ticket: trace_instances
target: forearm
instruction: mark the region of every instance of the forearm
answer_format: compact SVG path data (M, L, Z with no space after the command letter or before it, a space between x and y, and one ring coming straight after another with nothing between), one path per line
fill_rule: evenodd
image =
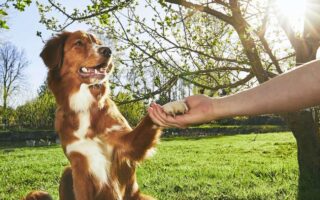
M304 108L320 104L320 61L313 61L280 76L274 78L258 86L248 90L229 96L217 99L214 100L214 115L218 118L247 115L254 115L272 113L277 113L295 111Z

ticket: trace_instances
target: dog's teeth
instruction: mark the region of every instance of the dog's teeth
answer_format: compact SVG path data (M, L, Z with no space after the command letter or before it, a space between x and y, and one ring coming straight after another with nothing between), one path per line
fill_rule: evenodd
M97 69L94 70L94 71L96 74L99 73Z
M86 73L87 72L88 72L87 68L83 67L82 66L81 71Z

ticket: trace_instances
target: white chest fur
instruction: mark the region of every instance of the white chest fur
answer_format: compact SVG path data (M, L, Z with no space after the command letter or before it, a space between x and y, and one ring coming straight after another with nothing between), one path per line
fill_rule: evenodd
M105 184L109 184L110 173L111 163L113 148L112 146L104 144L102 149L100 142L98 138L93 138L95 139L81 139L68 145L67 144L66 151L67 155L69 155L74 152L80 153L81 154L86 157L89 167L89 171L98 182L100 186L104 185Z
M89 130L91 121L90 112L90 108L92 104L95 100L89 89L89 85L82 83L78 91L70 96L69 101L69 105L72 110L77 113L79 124L78 130L74 131L74 135L78 137L78 140L66 146L66 150L67 156L74 152L79 153L86 157L87 161L89 165L89 171L101 185L108 184L108 182L110 171L113 148L112 146L103 143L103 149L101 146L101 141L97 138L89 139L91 138L85 138Z
M74 134L76 136L79 138L85 138L86 134L87 134L90 126L90 113L89 111L87 112L81 112L78 114L79 126L78 130L75 131Z
M66 152L69 157L71 153L76 152L82 154L86 159L89 166L89 171L91 174L99 184L99 186L103 186L105 184L109 184L111 162L113 151L113 146L101 142L99 138L95 137L91 139L91 138L86 137L87 134L91 125L90 112L89 110L86 111L78 112L79 127L73 134L78 137L78 140L66 146Z
M94 101L94 98L91 93L88 84L81 84L80 87L79 91L71 95L69 99L69 105L72 110L76 112L84 112L89 110L90 108L90 107Z

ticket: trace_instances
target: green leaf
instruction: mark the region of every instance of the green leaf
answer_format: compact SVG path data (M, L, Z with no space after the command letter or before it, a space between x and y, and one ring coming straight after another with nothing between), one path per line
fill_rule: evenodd
M160 87L161 84L159 76L156 76L154 80L154 82L155 86Z
M165 24L162 22L157 22L158 25L163 26Z
M165 18L166 25L167 24L169 26L171 26L172 23L171 18L170 19L167 15Z
M7 12L6 12L2 9L0 9L0 15L7 16L8 15Z
M0 19L0 30L1 28L5 29L9 29L9 27L6 22L6 21Z
M131 90L131 86L132 85L128 84L124 86L125 89L130 90Z
M159 4L164 7L166 7L166 5L165 0L158 0Z

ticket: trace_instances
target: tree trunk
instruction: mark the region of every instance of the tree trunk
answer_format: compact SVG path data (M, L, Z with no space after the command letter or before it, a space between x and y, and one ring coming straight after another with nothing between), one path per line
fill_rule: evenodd
M299 183L298 200L320 200L320 136L318 122L318 117L314 109L308 109L300 112L287 114L285 119L297 142L299 170ZM320 18L317 13L320 13L320 9L318 0L309 0L310 6L307 10L305 21L306 21L304 31L303 37L297 40L295 45L296 55L296 63L299 65L316 59L316 55L320 42ZM233 14L235 22L234 27L239 36L245 52L252 66L253 73L254 73L260 83L264 82L268 79L266 74L265 74L253 40L248 31L245 21L240 14L238 7L234 6Z
M288 114L287 121L289 126L297 142L298 155L299 171L299 185L298 200L307 200L320 199L320 143L319 120L315 109L313 108L296 113ZM320 18L318 15L320 11L320 3L316 0L308 0L307 4L303 37L297 40L295 49L296 51L296 63L299 65L310 61L316 59L317 49L319 48L320 40Z
M305 200L320 199L320 143L319 120L315 108L311 108L295 113L291 113L287 115L286 119L287 123L295 138L297 142L298 157L299 169L299 185L298 200ZM297 52L297 57L296 62L299 63L304 63L311 60L315 60L315 54L313 58L311 53L301 52ZM306 50L306 48L300 48L301 51ZM298 55L304 55L304 57L299 57ZM308 58L308 60L304 59Z
M3 115L2 122L4 126L4 129L7 129L8 120L8 116L7 103L7 89L5 86L3 89Z
M303 111L295 113L290 113L285 117L288 125L292 132L297 142L298 157L299 169L299 183L298 200L316 200L320 198L320 137L319 128L314 110L315 109L308 109Z
M292 132L297 142L299 170L299 185L298 200L320 200L320 136L317 116L314 111L314 109L308 109L299 112L287 114L284 118ZM209 11L207 7L195 7L193 8L207 13L217 17L218 18L233 26L237 33L244 48L244 52L250 62L250 64L253 72L260 84L268 80L268 73L264 70L254 39L250 34L250 28L244 18L243 18L238 0L229 0L230 8L232 12L232 16L222 16L222 14L213 10ZM310 61L316 59L316 53L320 43L320 0L307 0L307 4L305 18L304 32L301 39L294 38L295 41L293 45L296 52L296 61L297 66ZM184 1L166 1L187 7L192 8L191 3Z

